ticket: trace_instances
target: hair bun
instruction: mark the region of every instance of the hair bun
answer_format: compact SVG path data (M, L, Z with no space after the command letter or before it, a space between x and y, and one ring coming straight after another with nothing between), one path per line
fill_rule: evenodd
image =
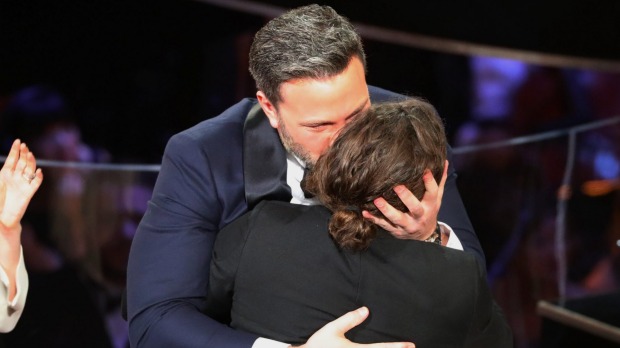
M347 207L334 211L329 224L329 233L337 244L343 249L356 250L362 250L367 248L376 233L376 228L375 224L367 220L362 216L361 211L358 207Z

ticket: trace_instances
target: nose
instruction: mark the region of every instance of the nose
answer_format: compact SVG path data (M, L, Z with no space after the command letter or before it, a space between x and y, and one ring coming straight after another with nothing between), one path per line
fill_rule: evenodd
M334 142L337 137L337 133L333 135L332 136L330 139L329 143L329 147L331 147L332 146Z
M331 147L339 135L343 128L342 126L341 128L335 131L331 136L329 142L329 146Z

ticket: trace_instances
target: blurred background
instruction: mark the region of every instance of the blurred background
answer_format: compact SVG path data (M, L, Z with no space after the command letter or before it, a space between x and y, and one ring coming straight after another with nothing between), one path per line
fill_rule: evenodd
M353 21L364 38L370 83L396 92L424 97L434 104L445 121L459 178L457 182L470 217L487 256L488 281L515 334L517 347L619 346L612 337L563 323L536 306L542 300L615 326L620 326L620 89L620 2L509 2L436 0L432 1L322 1ZM0 2L0 147L4 156L16 136L26 142L41 161L46 181L35 197L24 220L23 246L31 284L24 316L12 334L0 334L0 347L128 347L126 323L120 318L120 294L125 285L125 267L133 233L146 207L168 137L220 112L242 98L255 96L255 86L247 70L247 54L254 32L273 16L310 1L161 0L141 1L4 0Z

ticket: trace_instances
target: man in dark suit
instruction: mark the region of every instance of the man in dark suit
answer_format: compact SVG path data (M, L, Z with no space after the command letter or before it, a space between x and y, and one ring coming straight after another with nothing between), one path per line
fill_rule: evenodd
M171 346L256 347L263 342L254 335L231 329L202 314L207 288L212 247L218 231L264 199L306 204L314 203L302 195L299 183L305 167L312 165L342 127L373 102L403 97L387 91L367 86L365 79L365 58L360 39L349 22L329 8L313 5L291 11L271 21L257 33L250 52L250 70L257 84L257 99L244 99L222 113L172 137L166 147L160 172L149 207L135 234L128 264L127 301L131 344L135 347ZM484 262L484 257L455 185L455 173L451 169L444 189L431 177L425 177L426 192L421 202L400 184L394 190L410 210L403 214L380 197L374 202L386 219L364 212L364 216L400 238L426 240L437 227L437 211L443 228L452 228L451 241L462 242L465 250L471 252ZM353 315L344 319L354 319L343 326L351 327L364 318Z
M321 156L306 181L306 188L315 194L323 205L306 206L285 202L265 201L223 229L216 240L211 269L206 313L232 327L286 342L303 343L318 329L344 312L366 304L373 314L366 322L347 334L354 342L411 341L418 347L513 347L512 334L501 312L492 300L484 271L472 254L439 246L441 238L434 243L396 239L362 217L361 211L374 209L371 200L382 195L397 208L400 202L391 189L398 183L404 184L420 198L424 193L422 177L428 169L437 180L441 179L445 162L446 142L442 123L433 107L424 101L414 98L400 102L376 104L345 126L331 147Z

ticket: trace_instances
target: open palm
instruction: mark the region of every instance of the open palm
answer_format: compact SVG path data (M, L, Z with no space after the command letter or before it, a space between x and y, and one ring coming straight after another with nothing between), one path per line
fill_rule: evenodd
M34 155L29 150L27 146L19 140L15 140L0 172L0 224L6 228L11 229L18 225L25 212L29 202L42 183L43 177L41 170L36 168L36 161Z

